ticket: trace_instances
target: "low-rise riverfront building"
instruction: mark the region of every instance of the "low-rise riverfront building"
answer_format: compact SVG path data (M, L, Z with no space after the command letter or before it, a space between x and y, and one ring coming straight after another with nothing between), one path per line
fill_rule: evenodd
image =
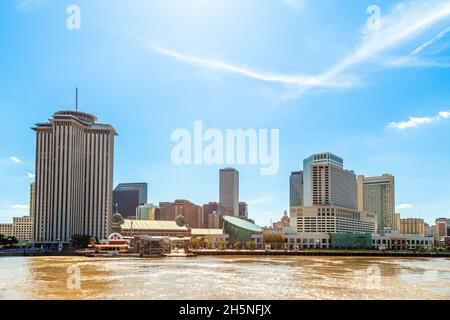
M221 240L222 241L226 241L227 243L229 239L229 235L225 233L223 229L198 229L193 228L192 230L191 228L191 237L197 237L203 245L206 245L206 247L211 248L219 248Z
M331 241L331 247L337 249L368 249L372 248L372 235L367 233L356 234L350 233L330 233Z
M278 233L282 236L284 242L283 249L288 250L316 249L325 249L330 248L330 234L324 233L308 233L296 232L292 227L287 227L282 229L284 231ZM264 242L264 236L261 234L253 234L252 239L256 245L256 249L266 249L266 245Z
M224 216L224 231L229 237L229 242L233 243L238 242L244 243L253 240L252 236L256 234L262 234L262 229L258 226L248 221L232 216Z
M133 220L125 219L123 224L120 227L120 232L123 236L130 237L142 235L152 236L171 237L190 237L191 235L190 229L185 226L180 226L174 221Z
M383 234L377 235L372 236L372 244L373 248L377 249L396 250L416 250L422 248L428 250L432 248L434 244L434 237L427 237L419 235L404 234L398 233L398 231L393 230L391 231L383 232Z

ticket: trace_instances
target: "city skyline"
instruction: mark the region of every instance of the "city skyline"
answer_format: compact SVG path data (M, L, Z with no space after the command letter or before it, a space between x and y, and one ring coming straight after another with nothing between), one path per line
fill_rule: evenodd
M449 151L444 138L450 133L450 93L445 89L449 80L448 67L449 35L443 31L448 26L449 6L447 1L404 1L403 12L395 1L377 1L386 24L382 26L378 42L361 32L370 16L366 11L371 1L352 3L343 8L339 1L302 1L303 6L287 6L284 1L271 1L262 5L257 1L190 1L182 11L169 1L158 1L129 7L126 1L109 2L106 11L104 2L79 1L82 17L81 30L66 29L67 4L55 1L9 1L0 3L0 22L9 27L0 29L4 49L0 63L1 104L0 129L2 147L0 154L0 222L10 222L12 217L28 215L29 185L34 175L34 138L30 128L35 122L43 122L56 111L75 108L74 87L80 87L79 110L95 114L105 123L112 123L121 135L117 137L114 182L141 181L155 182L148 203L186 198L199 205L217 199L218 170L226 166L175 166L170 159L171 133L178 128L191 128L195 120L201 120L207 128L229 129L268 128L280 129L280 170L276 176L260 176L260 166L242 165L233 166L241 173L240 197L248 202L249 214L259 225L267 225L289 208L289 190L287 182L292 171L301 170L303 158L321 151L330 151L343 157L348 168L369 177L389 173L395 176L397 208L403 217L422 218L432 225L437 217L447 216L450 205L447 182L450 178L450 170L445 170ZM334 74L324 81L315 74Z

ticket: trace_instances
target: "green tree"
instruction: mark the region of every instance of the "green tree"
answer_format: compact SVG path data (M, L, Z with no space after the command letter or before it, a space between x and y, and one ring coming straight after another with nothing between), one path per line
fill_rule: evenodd
M247 249L252 250L254 250L256 246L256 243L253 241L247 241L245 245Z
M223 240L220 240L219 244L219 248L223 250L227 248L228 246L229 245L227 241L222 239Z
M7 237L5 235L1 234L0 235L0 246L2 246L2 247L7 245Z
M199 240L196 236L192 236L189 243L190 243L190 247L194 249L197 249L198 248L200 243L200 238Z
M18 239L14 236L9 236L7 240L8 246L14 247L15 246L19 243Z
M241 242L239 241L238 241L234 243L234 249L236 250L240 250L242 246Z
M263 233L263 238L265 243L270 244L280 244L284 243L284 238L282 234L280 233L272 232L268 231Z
M94 243L98 243L96 238L91 236L92 235L83 235L75 234L77 235L73 235L71 239L72 245L77 248L87 248L90 244Z

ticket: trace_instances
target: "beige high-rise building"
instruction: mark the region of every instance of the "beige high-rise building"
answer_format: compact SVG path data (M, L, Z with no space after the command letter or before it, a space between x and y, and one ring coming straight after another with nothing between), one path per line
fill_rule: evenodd
M97 118L90 114L77 111L63 111L55 113L49 122L36 124L33 129L36 133L36 164L35 217L34 238L37 243L68 243L73 235L78 234L95 236L101 239L105 239L111 231L113 176L114 144L114 138L117 134L114 128L110 125L97 123Z
M36 186L35 182L32 182L30 185L30 198L29 213L29 217L32 219L34 219L35 213L35 190L36 192L35 186Z
M423 219L411 218L407 218L405 219L401 219L400 233L409 235L412 234L424 236L425 232L424 227L424 221Z
M401 218L400 213L395 213L394 225L394 229L398 231L400 231L401 227Z
M376 214L377 218L378 230L382 230L385 228L394 228L395 218L395 177L389 174L385 174L381 176L373 177L358 176L357 180L358 196L358 210Z

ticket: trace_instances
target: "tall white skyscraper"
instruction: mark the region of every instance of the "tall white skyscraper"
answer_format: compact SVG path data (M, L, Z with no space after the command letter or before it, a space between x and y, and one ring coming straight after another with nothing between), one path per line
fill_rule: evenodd
M304 200L301 207L291 207L291 225L295 227L298 232L350 233L376 233L376 214L357 210L357 181L355 173L349 170L345 170L343 166L343 159L331 153L321 153L315 154L304 160L303 171L303 194Z
M353 209L357 209L357 189L356 176L354 172L343 168L343 159L331 153L316 154L304 160L304 206L317 205L333 205Z
M39 123L32 129L36 131L36 169L34 233L36 243L68 243L75 234L96 236L100 239L105 239L111 231L113 173L114 143L114 138L117 134L114 128L110 125L97 123L97 118L91 114L75 111L63 111L55 113L48 123Z
M220 176L219 205L222 214L226 215L239 216L239 172L233 168L220 169Z

